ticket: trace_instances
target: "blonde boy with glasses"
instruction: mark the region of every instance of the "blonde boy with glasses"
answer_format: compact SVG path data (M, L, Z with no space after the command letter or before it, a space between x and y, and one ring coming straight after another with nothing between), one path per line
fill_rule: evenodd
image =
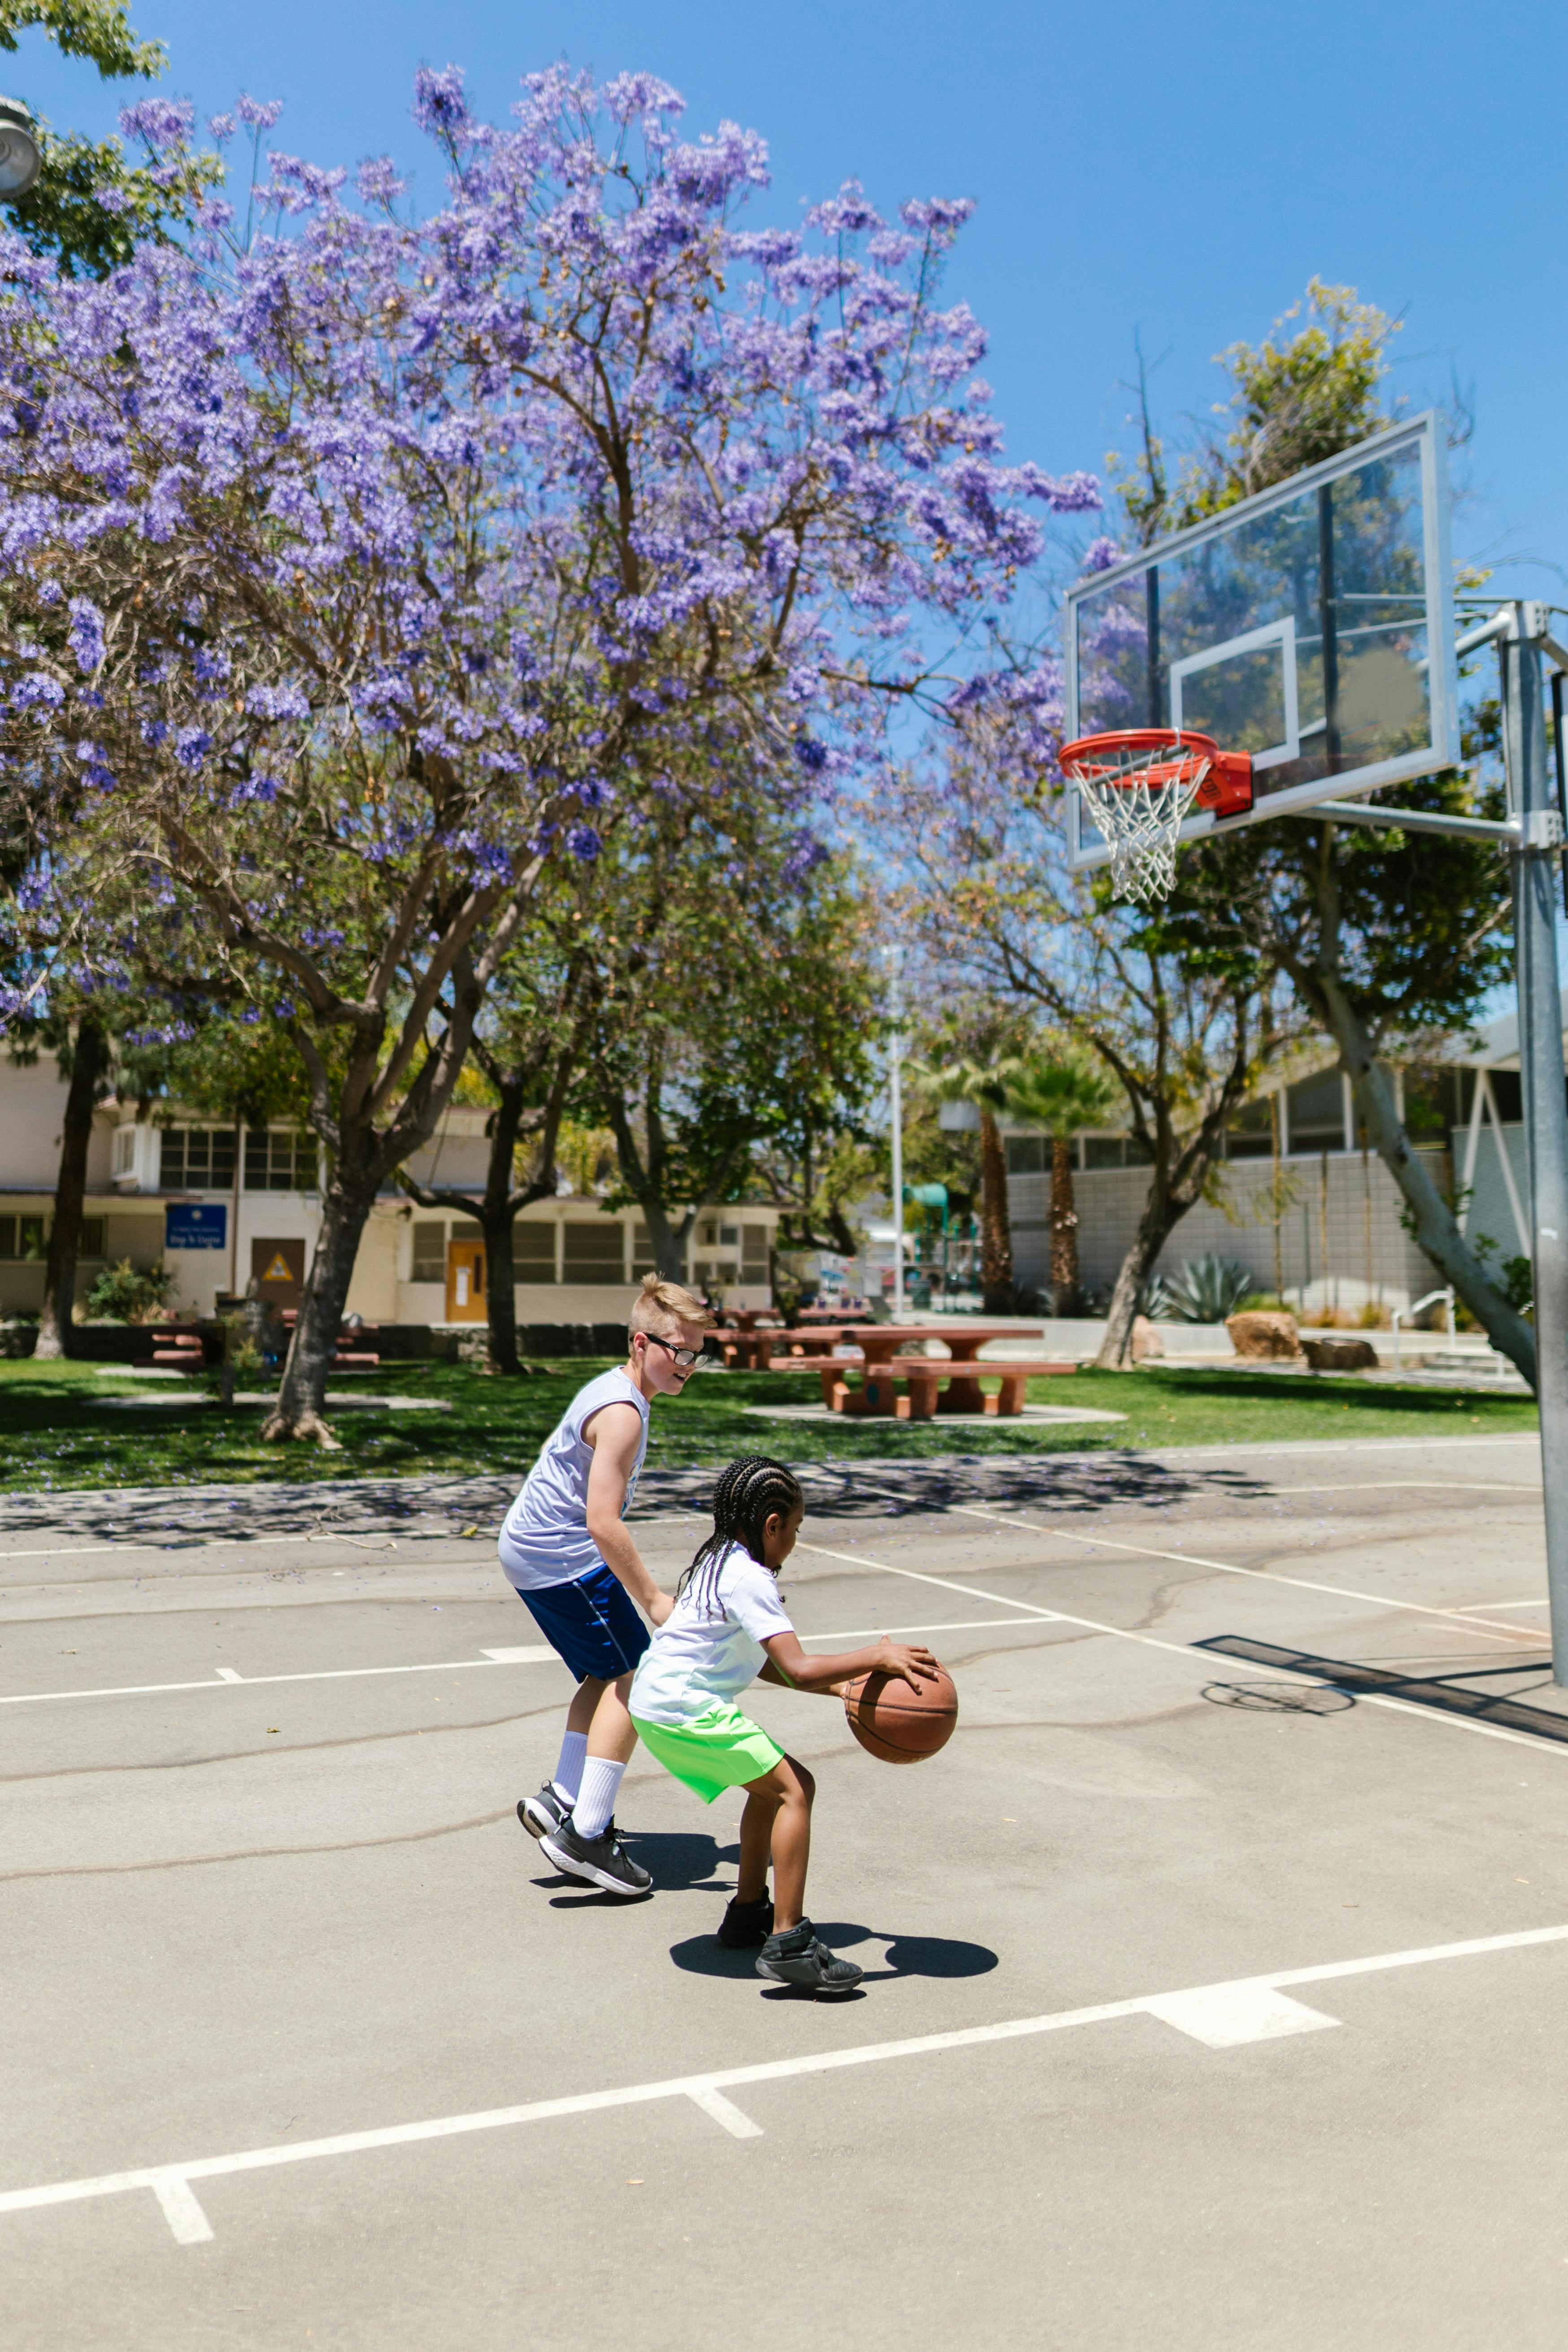
M503 1521L499 1551L504 1570L545 1636L577 1680L554 1775L517 1808L521 1821L559 1870L619 1896L637 1896L649 1890L651 1876L627 1854L615 1827L614 1801L637 1738L626 1704L632 1676L651 1638L637 1608L657 1626L669 1614L674 1601L657 1587L624 1523L647 1450L651 1399L681 1394L715 1318L689 1290L649 1274L630 1313L627 1363L590 1381L574 1398Z

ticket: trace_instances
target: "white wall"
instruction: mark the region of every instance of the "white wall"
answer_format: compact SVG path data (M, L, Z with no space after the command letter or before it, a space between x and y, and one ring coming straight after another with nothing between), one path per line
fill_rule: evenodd
M1355 1152L1328 1155L1326 1219L1321 1157L1286 1158L1280 1164L1298 1196L1280 1219L1281 1256L1287 1295L1304 1290L1308 1305L1338 1304L1354 1310L1370 1297L1392 1307L1411 1301L1434 1287L1437 1275L1398 1222L1404 1200L1382 1160ZM1186 1260L1211 1253L1248 1265L1261 1290L1274 1287L1274 1240L1266 1203L1272 1163L1263 1159L1224 1162L1219 1203L1201 1202L1179 1222L1155 1265L1157 1271L1174 1274ZM1109 1286L1134 1235L1148 1190L1147 1168L1078 1171L1074 1177L1082 1280L1091 1286ZM1023 1286L1043 1288L1048 1280L1050 1179L1048 1173L1008 1177L1016 1276ZM1439 1150L1420 1153L1441 1186L1448 1183L1448 1156Z

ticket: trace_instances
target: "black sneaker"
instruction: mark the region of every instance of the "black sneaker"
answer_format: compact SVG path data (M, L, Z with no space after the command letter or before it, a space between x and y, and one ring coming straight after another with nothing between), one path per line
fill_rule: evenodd
M652 1886L651 1874L628 1856L611 1821L598 1836L589 1839L580 1835L570 1818L541 1837L542 1851L564 1873L622 1897L645 1895Z
M731 1949L754 1948L764 1945L773 1932L773 1906L771 1897L765 1893L752 1902L742 1903L738 1896L730 1902L718 1930L720 1943Z
M791 1930L769 1935L756 1961L756 1972L776 1981L814 1991L832 1994L847 1992L859 1983L864 1971L856 1964L836 1958L817 1937L808 1918Z
M561 1798L552 1782L547 1780L534 1796L521 1801L516 1810L521 1822L531 1836L540 1839L561 1825L569 1816L571 1805Z

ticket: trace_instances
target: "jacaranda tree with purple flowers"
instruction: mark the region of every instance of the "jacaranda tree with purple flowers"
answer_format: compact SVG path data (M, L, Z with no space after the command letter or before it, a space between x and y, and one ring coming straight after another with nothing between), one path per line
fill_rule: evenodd
M306 1063L331 1167L321 1232L270 1433L321 1435L323 1388L361 1231L376 1192L433 1129L462 1067L480 1003L554 859L588 859L671 797L717 791L739 761L807 825L889 706L940 699L983 663L984 622L1040 545L1030 509L1086 504L1093 486L1003 464L969 310L941 303L941 264L969 207L911 202L887 226L851 184L793 231L742 226L744 199L767 180L763 142L731 125L689 142L676 93L645 75L595 84L561 68L529 77L509 128L472 120L457 70L419 75L415 111L447 163L447 202L419 220L388 163L346 176L271 150L244 220L215 196L187 248L148 247L101 283L72 282L15 240L0 245L0 755L16 820L29 824L57 935L133 903L148 979L204 987L288 1022ZM191 150L188 112L154 100L126 120L176 170ZM276 114L246 100L235 111L259 142Z

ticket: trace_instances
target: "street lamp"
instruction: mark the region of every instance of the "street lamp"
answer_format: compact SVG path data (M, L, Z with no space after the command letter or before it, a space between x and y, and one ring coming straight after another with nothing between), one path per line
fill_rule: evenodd
M35 124L29 110L18 101L0 97L0 199L12 199L25 194L37 182L42 168L42 154L35 134Z

